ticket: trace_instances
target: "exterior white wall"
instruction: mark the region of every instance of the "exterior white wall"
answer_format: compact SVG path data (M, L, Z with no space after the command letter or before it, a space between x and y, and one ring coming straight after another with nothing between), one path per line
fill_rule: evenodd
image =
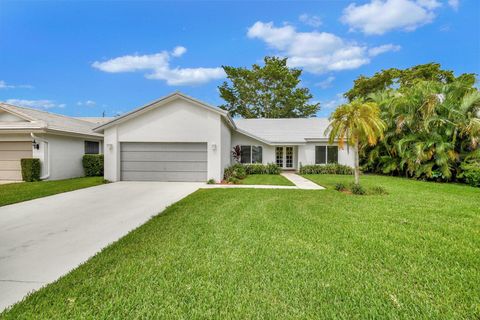
M231 146L232 148L238 145L245 145L262 146L262 163L266 164L269 163L275 162L275 146L268 145L261 142L257 140L238 132L232 132L232 138Z
M0 111L0 122L27 122L27 121L8 112L2 111Z
M207 142L207 156L208 162L207 177L218 181L222 179L222 161L221 116L217 113L207 110L180 98L163 105L106 129L104 133L105 149L105 178L112 181L120 181L120 142ZM217 146L214 151L213 145Z
M305 143L307 144L298 146L298 161L299 165L308 165L315 164L315 146L324 146L330 144L324 143ZM353 147L350 146L348 150L345 145L343 149L339 148L338 151L338 163L340 164L347 165L353 167L354 165L354 156ZM331 145L337 145L336 143Z
M232 136L230 128L225 122L223 119L221 122L221 131L220 129L221 142L220 146L221 150L220 149L221 155L221 173L223 174L225 168L229 166L230 166L231 162L232 141L231 136Z

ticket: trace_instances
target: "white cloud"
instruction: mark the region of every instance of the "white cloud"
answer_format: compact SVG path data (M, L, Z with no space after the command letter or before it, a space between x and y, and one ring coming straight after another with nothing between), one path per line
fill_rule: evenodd
M333 82L335 79L335 77L333 76L329 76L329 77L322 81L315 84L317 86L323 89L325 89L331 87Z
M321 107L324 109L335 109L339 106L343 104L347 103L347 99L344 97L342 93L338 93L333 99L329 100L326 101L321 104Z
M436 0L371 0L370 2L362 5L351 4L344 9L341 21L350 26L350 30L359 30L366 34L373 34L380 35L392 30L399 29L407 31L412 31L421 26L432 22L435 17L435 10L442 5Z
M374 57L383 53L391 51L393 52L398 51L401 49L401 46L397 45L389 44L385 44L387 45L383 45L371 48L368 51L369 56Z
M13 105L40 109L62 108L66 106L66 104L59 104L54 101L45 99L38 100L16 99L7 99L6 102Z
M21 88L25 88L29 89L34 87L30 85L15 85L7 84L5 81L1 80L0 81L0 89L6 89Z
M293 26L288 25L281 27L275 27L272 21L267 23L258 21L248 29L247 37L252 38L257 38L262 40L270 47L277 50L279 55L287 56L289 58L288 62L291 67L302 67L307 71L313 73L318 74L330 71L335 71L351 69L355 69L370 62L370 58L368 54L369 47L345 40L331 33L312 31L314 32L297 32Z
M91 107L96 105L96 102L92 100L86 100L84 101L78 101L77 104L79 106L86 106Z
M458 10L460 3L460 1L458 0L448 0L448 5L454 9L454 10Z
M321 18L317 16L313 15L310 15L305 13L299 16L299 21L300 21L305 24L314 27L319 27L322 23Z
M101 62L96 61L91 66L105 72L113 73L143 71L149 71L144 75L148 79L152 79L165 80L168 85L192 85L205 83L211 80L218 79L225 77L223 69L219 67L215 68L182 68L178 67L172 68L170 64L171 57L178 57L182 55L186 52L186 48L178 46L170 53L166 51L149 55L138 55L138 54L122 56Z

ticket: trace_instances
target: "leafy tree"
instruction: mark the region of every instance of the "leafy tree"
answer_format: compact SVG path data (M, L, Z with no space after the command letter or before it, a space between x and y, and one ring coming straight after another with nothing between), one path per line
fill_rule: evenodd
M380 110L375 102L367 102L357 99L349 103L339 106L333 113L330 118L331 121L327 131L329 135L329 143L333 143L338 137L339 148L343 148L345 142L355 147L355 161L354 166L355 180L355 184L359 184L359 177L360 173L359 164L359 150L363 147L368 145L373 146L377 143L377 140L382 139L385 126L384 122L380 119Z
M473 84L475 83L475 74L463 74L457 78L454 75L453 71L447 70L442 70L440 64L434 63L429 63L427 64L419 65L409 68L403 70L394 68L383 70L374 74L372 77L361 76L355 80L353 88L352 88L343 95L351 101L356 98L365 98L370 94L380 91L391 89L403 89L413 85L420 81L431 81L446 84L454 82L456 80Z
M226 110L233 116L240 116L244 118L288 118L309 117L314 116L320 107L319 103L308 103L312 96L308 88L299 87L300 79L302 72L300 69L288 68L287 63L287 58L264 57L264 67L254 64L251 69L223 66L230 83L225 82L219 87L220 95L227 103L219 107Z

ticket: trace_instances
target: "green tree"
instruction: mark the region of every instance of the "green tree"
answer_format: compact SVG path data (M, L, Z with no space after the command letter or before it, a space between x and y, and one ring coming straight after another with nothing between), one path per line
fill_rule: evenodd
M360 170L359 161L359 150L368 145L372 146L376 144L378 140L383 138L383 133L385 128L385 124L380 117L380 110L375 102L366 102L360 99L356 99L349 103L340 106L331 114L329 127L327 129L329 137L329 143L333 143L337 139L340 148L343 148L345 142L349 145L354 146L355 158L354 168L355 178L355 184L359 183Z
M240 116L244 118L288 118L309 117L314 116L320 107L319 103L308 103L312 96L308 88L299 87L301 73L303 72L299 69L289 68L287 65L287 58L269 57L264 57L264 66L254 64L251 69L223 66L230 83L226 82L219 86L220 96L227 102L219 107L229 112L231 116Z
M344 96L351 101L357 98L365 98L370 94L384 90L395 89L403 89L413 85L420 81L431 81L446 84L454 82L456 80L473 84L475 83L475 74L463 74L456 78L453 71L441 69L440 64L434 63L429 63L416 66L402 70L394 68L383 70L374 74L372 77L361 76L355 80L353 88L346 92Z

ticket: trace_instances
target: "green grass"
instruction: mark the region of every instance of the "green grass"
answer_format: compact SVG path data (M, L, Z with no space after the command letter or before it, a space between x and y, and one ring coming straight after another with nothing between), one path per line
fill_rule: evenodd
M0 316L7 319L30 318L56 319L115 318L250 319L254 318L285 319L478 319L480 315L480 189L462 185L427 183L392 177L362 176L361 183L367 186L380 185L387 189L388 195L353 196L333 190L333 185L338 181L351 182L352 176L307 176L328 188L326 190L206 189L198 191L172 206L55 283L35 293Z
M290 181L284 177L280 175L268 174L253 174L249 175L244 179L240 181L240 184L249 185L269 185L290 186L294 186L294 184Z
M6 205L43 197L60 193L93 186L98 185L103 183L103 177L85 177L81 178L77 178L51 181L27 182L6 184L0 185L0 207Z

